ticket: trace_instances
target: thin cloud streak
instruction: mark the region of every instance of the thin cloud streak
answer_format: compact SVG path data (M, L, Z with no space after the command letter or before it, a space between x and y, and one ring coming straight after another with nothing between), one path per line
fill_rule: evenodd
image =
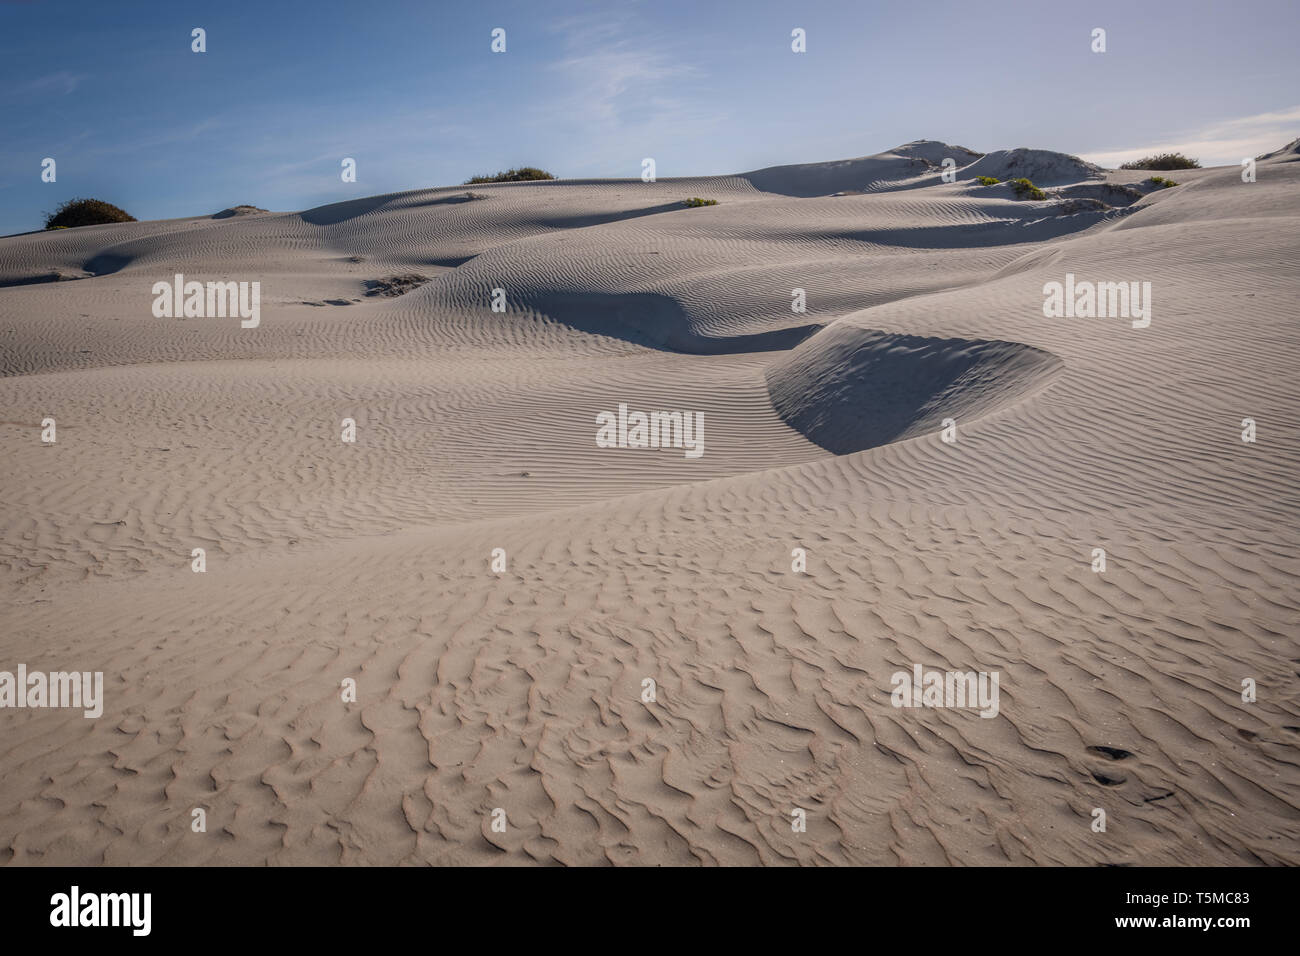
M1300 136L1300 105L1285 110L1268 112L1214 124L1195 131L1180 140L1167 139L1127 148L1083 153L1082 158L1112 169L1124 162L1159 153L1179 152L1199 160L1203 166L1235 165L1245 158L1258 156L1276 149Z

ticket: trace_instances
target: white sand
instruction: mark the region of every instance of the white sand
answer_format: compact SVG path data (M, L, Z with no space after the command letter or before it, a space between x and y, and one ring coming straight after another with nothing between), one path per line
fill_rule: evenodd
M1024 176L1078 198L1147 178L1032 149L976 157L940 143L914 143L878 157L709 179L485 185L377 196L310 210L90 227L0 239L0 431L4 452L0 668L104 671L104 716L92 721L71 710L0 709L0 861L27 864L433 863L1236 864L1300 862L1297 477L1300 472L1300 160L1295 143L1259 164L1258 183L1242 183L1237 167L1166 173L1181 184L1114 210L1065 215L1059 203L1020 202L973 176ZM618 407L704 412L706 454L595 447L595 415ZM913 667L1000 672L1001 713L891 707L890 674ZM150 286L175 275L262 282L262 320L154 318ZM1083 280L1152 282L1153 321L1043 317L1043 286L1070 272ZM431 281L396 298L365 296L367 281L408 272ZM808 574L790 572L794 547L808 549ZM510 312L489 310L492 288L506 288ZM958 182L941 181L942 157L957 156ZM1242 418L1258 421L1258 443L1240 441ZM357 443L340 442L342 418L358 421ZM807 315L789 310L794 287L807 290ZM41 444L44 417L57 419L57 444ZM491 549L506 549L507 573L490 572ZM791 832L793 807L808 810L807 833ZM958 443L940 441L943 419L957 419ZM358 703L339 700L344 678L357 680ZM658 702L641 703L642 679L657 681ZM1106 573L1092 573L1092 548L1109 552ZM207 572L190 571L194 547L207 549ZM207 833L191 832L193 808L207 810ZM1242 678L1258 682L1258 701L1241 701ZM717 207L681 208L692 195L719 199ZM1092 832L1093 808L1107 811L1107 832Z

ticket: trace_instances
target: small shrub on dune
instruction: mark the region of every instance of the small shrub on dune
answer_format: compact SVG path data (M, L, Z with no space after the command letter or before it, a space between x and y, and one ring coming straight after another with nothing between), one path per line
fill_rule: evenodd
M557 178L552 174L536 167L521 167L509 169L491 176L475 176L466 181L465 185L492 183L551 180Z
M1199 162L1180 153L1167 153L1144 157L1138 160L1122 164L1119 168L1125 170L1158 170L1193 169L1200 168Z
M717 205L719 201L712 199L705 199L697 197L693 197L683 201L683 205L690 207L696 207Z
M52 213L47 214L45 225L46 230L64 227L74 227L88 225L138 221L119 207L96 199L77 198L65 201Z
M1169 188L1178 185L1178 183L1172 180L1158 176L1150 177L1149 181L1162 188Z
M996 178L988 176L980 176L975 179L981 186L989 186L999 184L1000 180Z
M1028 178L1020 178L1009 180L1008 183L1016 193L1017 198L1024 200L1042 201L1047 198L1046 194L1032 183Z

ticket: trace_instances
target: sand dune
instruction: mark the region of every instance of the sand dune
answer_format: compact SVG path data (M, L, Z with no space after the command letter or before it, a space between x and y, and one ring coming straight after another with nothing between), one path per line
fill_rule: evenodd
M988 176L1003 180L1024 177L1041 186L1058 186L1102 178L1103 172L1099 167L1071 155L1042 150L1022 148L994 151L967 165L961 171L962 178ZM1140 179L1142 174L1136 174L1131 178Z
M247 210L0 239L0 428L5 450L0 667L104 672L104 714L95 720L69 709L0 709L0 861L15 864L1294 864L1300 861L1299 539L1300 375L1300 168L1295 143L1260 160L1254 184L1233 167L1175 172L1176 189L1044 150L972 151L924 140L875 156L700 179L563 181L433 189L356 199L295 213ZM892 707L890 675L916 666L1000 673L1000 712ZM262 319L155 317L151 287L181 273L188 281L260 281ZM597 415L620 409L703 413L703 453L597 445ZM1044 285L1070 281L1151 283L1150 320L1045 316ZM979 177L1030 177L1050 198L1027 202ZM342 419L356 420L357 442L340 441ZM792 831L791 809L807 810L807 832ZM57 420L57 443L41 441L44 418ZM192 548L206 549L206 572L191 571ZM207 811L207 833L190 829L194 808Z

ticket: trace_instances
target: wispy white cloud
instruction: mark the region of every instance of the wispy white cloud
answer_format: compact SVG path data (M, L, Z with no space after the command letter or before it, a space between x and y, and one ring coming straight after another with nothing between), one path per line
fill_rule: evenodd
M58 71L37 78L22 85L21 90L26 93L31 93L39 95L49 94L68 95L74 92L83 80L88 78L89 74L79 74L68 71Z
M458 183L475 170L468 167L448 170L445 143L470 144L481 131L471 125L448 122L447 110L424 108L403 111L364 121L339 116L335 107L298 112L287 134L263 135L230 145L227 155L240 166L257 169L256 182L260 197L285 197L276 208L303 208L344 198ZM360 187L343 187L339 176L341 159L356 159ZM259 114L255 126L262 130L275 116L268 108L269 119Z
M1106 167L1115 167L1123 162L1158 153L1179 152L1199 160L1203 166L1236 165L1244 158L1257 156L1275 149L1300 136L1300 105L1285 110L1263 113L1213 124L1191 131L1183 138L1141 143L1124 148L1083 153L1082 158Z
M648 49L636 49L627 41L611 42L607 39L593 49L552 63L551 68L563 74L572 84L572 93L563 107L589 122L620 123L631 117L643 115L648 108L655 111L676 107L675 99L664 96L662 84L668 81L701 77L701 71L697 66L676 61L666 53Z
M86 156L104 156L137 154L155 152L164 147L177 143L191 142L209 133L221 129L224 124L215 118L208 118L167 129L153 135L135 137L130 139L114 141L100 138L98 133L91 134L92 144L85 151Z
M540 137L562 134L571 151L583 158L567 174L611 175L611 163L625 169L633 158L638 165L644 149L656 149L665 154L682 151L684 143L694 142L728 118L725 108L705 93L710 74L677 35L663 35L653 30L654 9L639 17L635 2L622 2L607 8L602 15L551 24L553 32L563 38L563 54L546 65L548 75L555 81L547 96L532 107L529 125ZM639 175L638 166L626 174Z

